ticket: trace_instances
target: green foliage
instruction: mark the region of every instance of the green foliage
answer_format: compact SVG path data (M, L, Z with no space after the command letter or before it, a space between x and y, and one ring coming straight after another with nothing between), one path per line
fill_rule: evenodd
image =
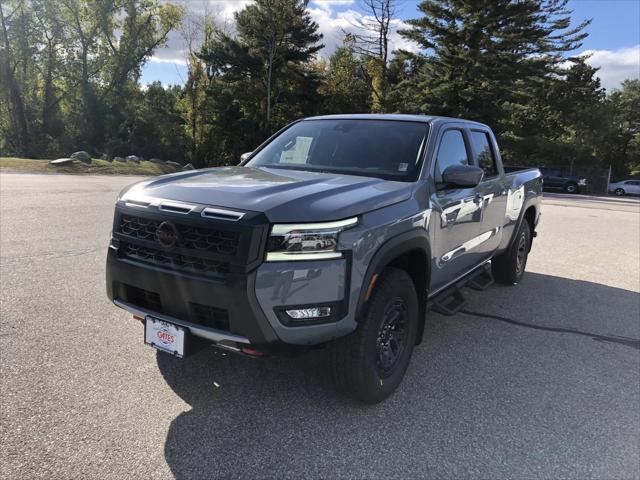
M354 53L352 46L348 41L337 49L330 58L325 72L325 80L319 91L324 100L324 111L331 113L361 113L369 111L369 103L371 95L371 89L365 73L366 63Z
M198 167L236 163L241 154L251 150L284 125L300 117L328 113L383 112L421 113L474 119L491 125L499 136L505 161L516 164L612 168L617 177L640 171L640 80L629 80L607 97L593 69L583 58L570 57L584 38L585 21L573 27L566 0L424 0L418 6L417 15L400 34L422 46L421 54L387 50L394 0L367 0L363 4L372 14L361 32L345 36L344 43L326 60L318 57L322 36L309 14L306 0L256 0L235 15L235 28L223 29L208 17L200 25L200 44L190 44L187 60L188 77L184 86L139 85L140 72L145 62L180 24L183 9L162 0L1 0L0 11L0 154L55 158L79 150L123 156L130 154L191 162Z
M140 90L138 82L142 65L166 39L169 32L179 24L182 13L181 8L155 0L9 0L0 4L0 16L2 21L0 95L5 105L0 111L1 147L3 152L34 156L60 156L79 149L101 152L125 144L134 144L140 140L131 137L138 110L145 102L145 93Z

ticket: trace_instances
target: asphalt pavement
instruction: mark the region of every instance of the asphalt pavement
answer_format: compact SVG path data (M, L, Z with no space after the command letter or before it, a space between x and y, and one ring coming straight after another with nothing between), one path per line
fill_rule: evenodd
M38 478L88 479L163 478L193 479L204 478L552 478L640 479L640 200L546 194L541 222L524 280L516 287L493 286L486 292L470 291L466 312L450 317L429 313L424 342L415 351L406 377L397 394L378 406L362 406L334 393L324 369L324 351L294 359L272 358L257 360L222 354L211 348L182 361L143 346L143 326L107 301L104 283L104 266L116 192L137 178L0 174L0 475L3 479Z

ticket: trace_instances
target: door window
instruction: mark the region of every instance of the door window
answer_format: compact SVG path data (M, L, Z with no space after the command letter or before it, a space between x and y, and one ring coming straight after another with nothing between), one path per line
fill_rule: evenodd
M479 131L471 131L471 138L474 154L474 159L477 165L485 171L485 178L496 176L498 173L494 155L491 147L489 135L485 132Z
M468 165L469 161L463 135L460 130L448 130L443 135L441 139L436 161L437 168L436 175L437 181L441 181L442 172L452 165Z

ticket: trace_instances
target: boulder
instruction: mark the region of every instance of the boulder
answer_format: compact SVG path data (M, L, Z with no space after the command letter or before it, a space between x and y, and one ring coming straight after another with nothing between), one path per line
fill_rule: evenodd
M157 158L151 158L149 161L156 164L165 164L165 161L162 160Z
M126 160L122 157L117 156L113 158L113 161L118 162L126 162Z
M195 170L195 168L190 162L182 167L183 170Z
M50 164L56 166L70 165L74 162L74 158L61 158L54 160L50 161Z
M167 161L166 164L177 168L181 168L182 166L182 165L176 162L171 161Z
M73 159L79 160L85 163L91 163L92 159L88 152L84 151L78 151L71 154L70 158Z
M126 159L127 161L135 163L140 163L141 159L141 158L135 155L130 155L126 157Z

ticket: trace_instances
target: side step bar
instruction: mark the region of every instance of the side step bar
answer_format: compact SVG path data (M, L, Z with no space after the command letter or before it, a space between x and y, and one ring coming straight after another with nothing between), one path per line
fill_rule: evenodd
M485 264L472 272L468 275L427 301L427 310L431 310L444 315L453 316L465 307L466 303L466 299L461 289L466 286L475 290L481 291L485 290L494 283L489 264Z

